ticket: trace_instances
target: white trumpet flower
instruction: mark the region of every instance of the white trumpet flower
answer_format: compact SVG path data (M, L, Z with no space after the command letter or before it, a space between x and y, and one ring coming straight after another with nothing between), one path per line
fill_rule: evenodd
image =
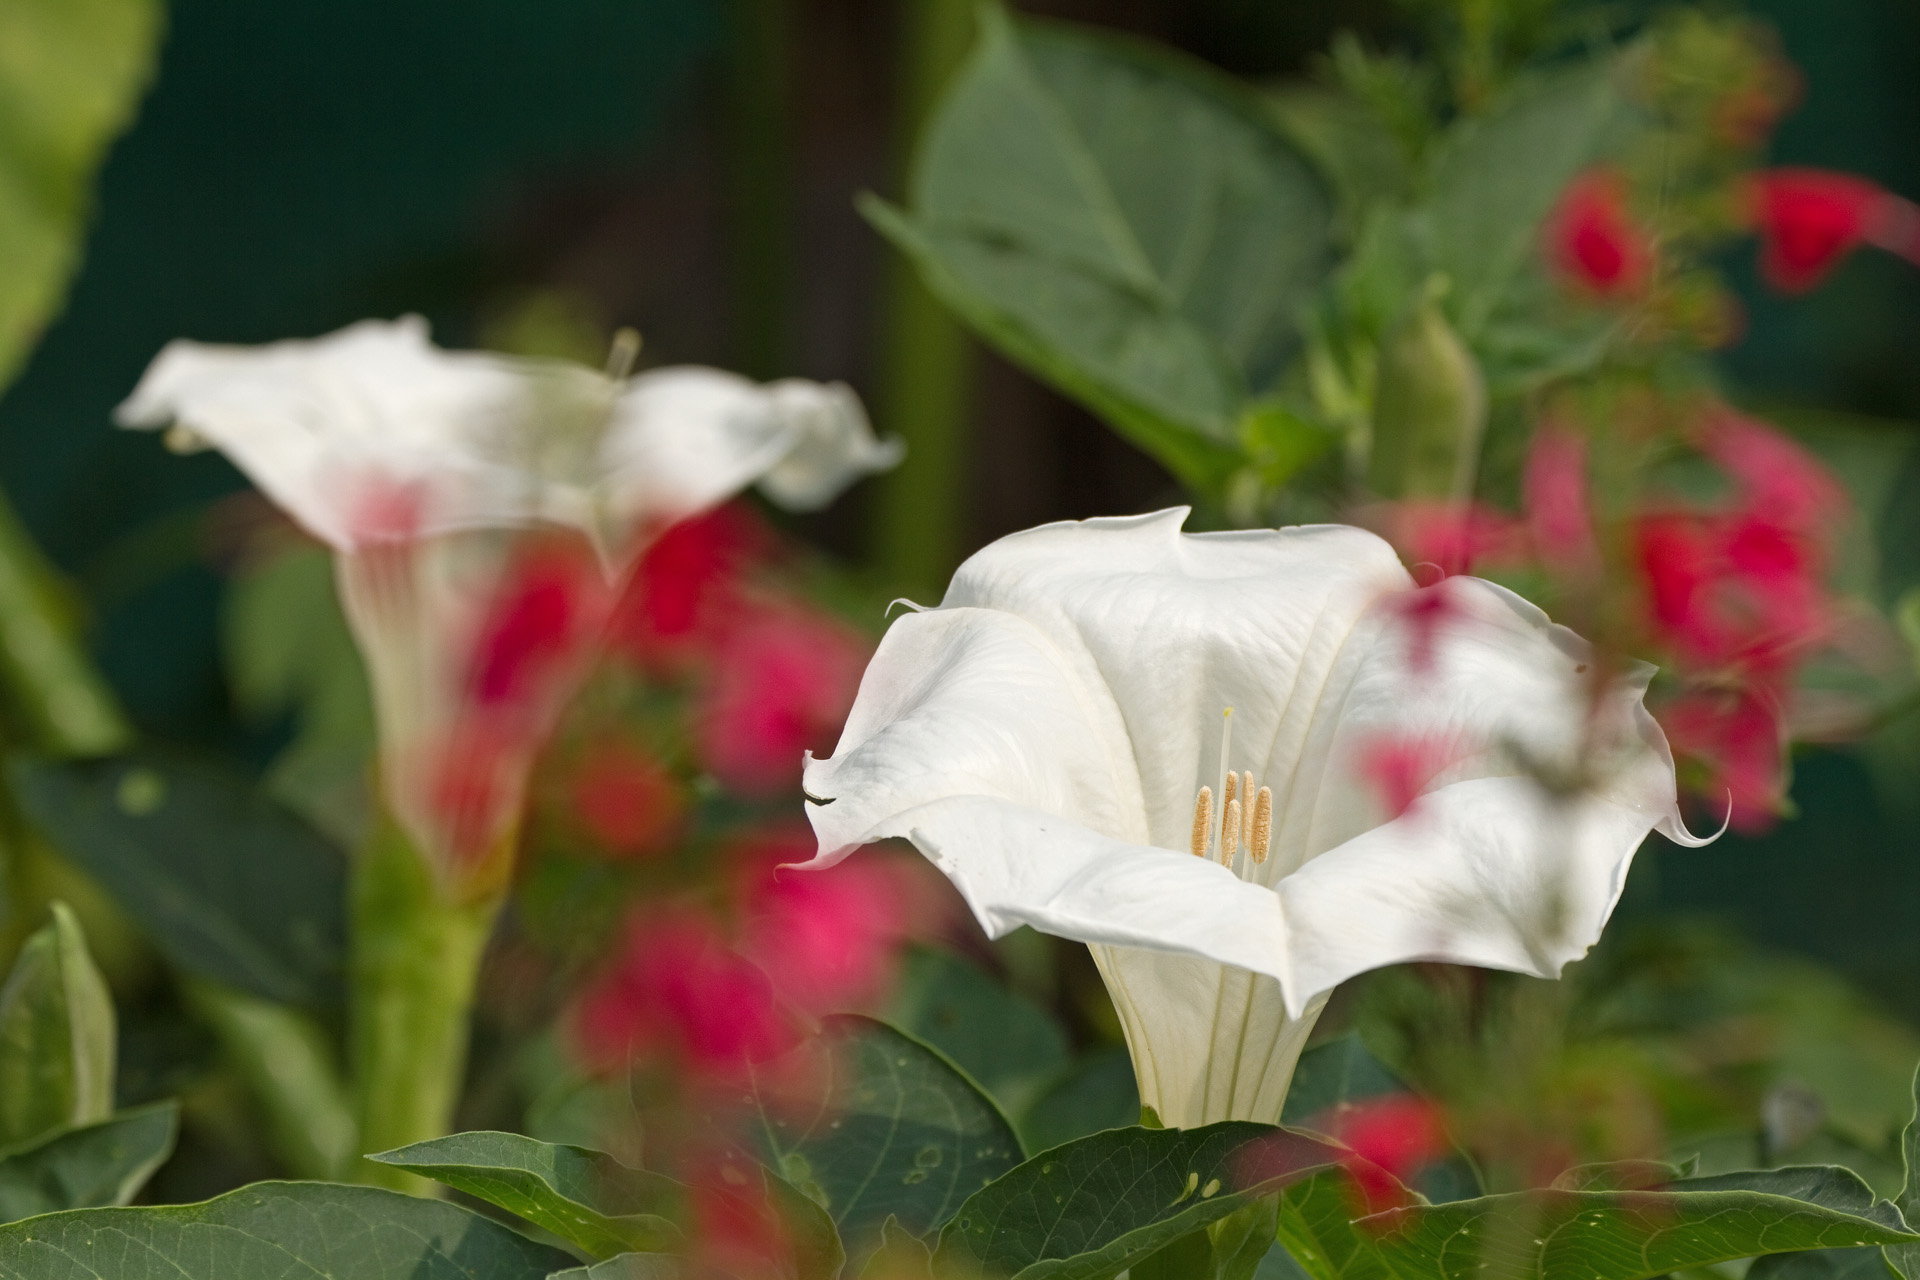
M1604 684L1586 643L1507 590L1463 577L1421 593L1380 538L1342 526L1189 535L1182 508L1138 517L1048 525L996 541L960 567L941 605L896 620L870 664L834 755L807 763L804 781L822 867L881 837L905 837L948 875L992 936L1023 926L1090 943L1125 1029L1143 1099L1170 1126L1278 1117L1298 1054L1329 992L1349 976L1398 961L1443 960L1552 976L1598 939L1639 843L1655 827L1684 843L1667 743L1640 701L1652 670L1640 667ZM1407 779L1381 776L1384 756L1426 762Z
M764 386L714 369L678 366L629 376L567 363L436 349L420 317L359 323L325 337L244 348L175 341L159 354L116 416L123 427L168 428L170 444L217 447L302 527L334 548L339 591L374 686L385 801L418 847L443 869L469 865L493 851L517 810L531 756L580 670L624 568L651 534L757 483L772 500L796 510L821 507L855 479L898 461L900 443L877 440L850 389L790 379Z

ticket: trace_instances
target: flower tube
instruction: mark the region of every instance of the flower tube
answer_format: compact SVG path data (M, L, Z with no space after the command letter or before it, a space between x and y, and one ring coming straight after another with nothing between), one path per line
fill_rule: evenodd
M1684 843L1670 752L1641 701L1650 667L1610 680L1585 643L1506 590L1456 577L1420 593L1385 542L1359 529L1335 526L1191 535L1180 510L1044 526L994 542L960 567L941 605L898 619L870 663L835 754L806 764L804 783L822 867L870 840L904 836L951 878L990 935L1025 925L1090 944L1123 1024L1144 1101L1170 1126L1278 1117L1296 1059L1330 990L1354 974L1400 961L1445 960L1550 976L1596 941L1640 842L1654 828ZM1419 743L1424 768L1404 795L1376 784L1384 744ZM1435 592L1444 609L1408 606Z

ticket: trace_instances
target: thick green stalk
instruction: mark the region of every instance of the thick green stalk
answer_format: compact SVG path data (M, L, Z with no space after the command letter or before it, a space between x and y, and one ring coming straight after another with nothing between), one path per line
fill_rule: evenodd
M377 1153L447 1133L464 1079L471 1012L480 963L503 897L504 885L475 900L457 900L389 817L381 821L352 867L350 1031L362 1153ZM363 1160L356 1171L359 1180L422 1194L433 1194L434 1183Z
M791 17L790 0L729 0L727 113L730 241L729 248L730 299L736 367L751 376L765 380L788 373L788 328L792 294L792 222L789 69Z
M206 980L189 978L182 981L182 993L189 1007L213 1031L228 1059L263 1107L269 1147L295 1177L335 1181L350 1176L359 1154L356 1118L328 1034L311 1016L297 1009Z
M974 351L961 325L929 294L904 256L889 257L885 288L876 417L884 430L898 435L908 445L904 463L878 483L873 538L876 565L891 588L926 596L937 595L962 553L968 485L966 439ZM941 92L972 43L973 0L909 0L901 6L903 24L895 125L900 189L904 191L912 147Z

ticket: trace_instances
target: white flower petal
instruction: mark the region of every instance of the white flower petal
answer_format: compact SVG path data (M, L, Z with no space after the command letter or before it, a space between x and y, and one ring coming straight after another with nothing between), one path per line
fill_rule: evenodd
M1417 594L1383 542L1358 530L1330 527L1198 536L1181 534L1182 510L1142 517L1049 526L1001 540L962 565L941 607L900 618L875 655L834 756L808 762L804 776L823 866L873 838L907 836L954 881L990 933L1026 925L1093 944L1121 1011L1147 1100L1187 1124L1240 1115L1271 1120L1318 1001L1336 984L1364 970L1409 959L1447 959L1551 975L1598 937L1641 838L1676 815L1671 756L1640 701L1648 671L1626 672L1594 706L1590 648L1510 592L1476 580L1450 579L1437 594ZM1258 869L1243 854L1233 870L1187 852L1196 790L1217 781L1223 707L1234 707L1232 770L1250 770L1275 796L1273 856ZM1381 750L1411 759L1413 807L1396 817L1373 775Z

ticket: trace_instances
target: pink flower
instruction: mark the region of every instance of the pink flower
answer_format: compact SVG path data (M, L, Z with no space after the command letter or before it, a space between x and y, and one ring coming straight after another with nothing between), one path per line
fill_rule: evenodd
M741 950L773 977L782 996L808 1012L819 1014L857 1008L880 996L892 977L897 950L905 938L919 932L924 909L898 865L882 859L848 862L824 871L782 869L782 865L810 860L815 848L809 827L796 826L764 832L730 855L747 863Z
M1462 745L1451 738L1425 734L1380 736L1364 744L1360 751L1359 771L1375 790L1388 814L1395 819L1409 810L1437 776L1464 757Z
M1742 488L1742 505L1751 512L1804 535L1824 541L1832 523L1843 515L1847 504L1842 489L1821 463L1796 442L1777 430L1724 409L1714 415L1700 435L1700 448Z
M1707 689L1687 692L1660 710L1658 718L1675 752L1696 762L1707 775L1694 789L1712 810L1729 804L1731 825L1747 833L1766 829L1783 808L1785 789L1783 762L1784 736L1777 701L1759 690Z
M1522 479L1528 525L1535 552L1550 567L1562 573L1596 570L1599 560L1588 494L1585 437L1549 423L1536 432Z
M1408 665L1416 673L1426 673L1432 670L1439 633L1460 611L1452 596L1448 578L1444 576L1428 585L1401 592L1394 602L1395 612L1406 627L1408 646Z
M658 758L623 740L599 741L586 753L568 788L571 811L605 851L622 857L654 854L670 847L684 826L687 804L683 788Z
M1376 518L1367 520L1386 536L1409 565L1433 565L1442 577L1471 572L1477 564L1507 564L1519 560L1524 544L1524 531L1514 519L1484 504L1413 500L1382 505L1374 510Z
M1619 298L1639 293L1649 278L1654 256L1650 237L1634 223L1627 209L1624 183L1616 172L1603 168L1588 170L1569 184L1546 224L1546 250L1550 262L1563 277L1588 292L1607 298Z
M591 1061L610 1067L638 1057L661 1056L681 1062L703 1078L734 1079L752 1065L774 1059L792 1046L796 1036L764 972L731 949L710 916L689 910L644 912L629 924L626 947L614 967L586 991L578 1005L575 1025L578 1038Z
M829 748L852 702L871 646L864 638L829 617L794 603L759 607L733 622L719 641L697 714L696 732L702 758L711 772L730 788L747 794L763 794L797 784L805 749Z
M1812 289L1845 257L1863 242L1887 240L1901 219L1900 203L1877 184L1854 175L1808 168L1777 168L1760 173L1752 182L1751 204L1761 241L1761 271L1768 283L1783 292L1798 293Z

